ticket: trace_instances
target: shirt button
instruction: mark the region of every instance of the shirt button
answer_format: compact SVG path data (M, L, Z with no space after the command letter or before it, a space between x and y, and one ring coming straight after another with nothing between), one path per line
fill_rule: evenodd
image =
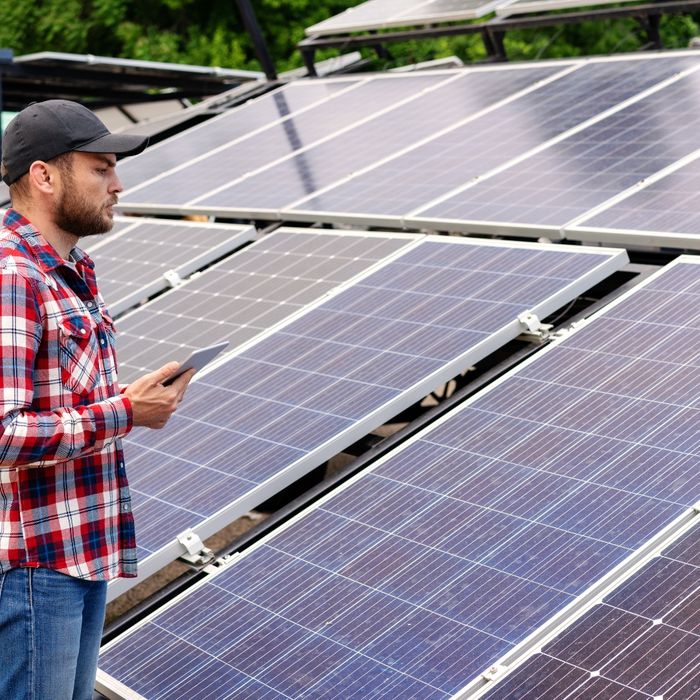
M103 337L100 341L101 345L104 346L106 345L106 342L104 338Z
M123 512L127 512L130 510L130 506L128 503L124 503L123 505L122 503L122 510Z
M86 305L88 308L92 308L94 306L94 302L90 301L87 301Z
M85 335L86 333L86 329L82 328L81 327L80 332L81 334Z

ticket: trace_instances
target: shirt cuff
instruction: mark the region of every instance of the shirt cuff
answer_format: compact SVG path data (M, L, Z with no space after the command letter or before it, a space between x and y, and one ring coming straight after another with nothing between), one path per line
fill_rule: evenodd
M129 433L133 426L133 413L130 399L124 395L118 395L99 402L92 405L97 439L101 441L108 440L123 436Z

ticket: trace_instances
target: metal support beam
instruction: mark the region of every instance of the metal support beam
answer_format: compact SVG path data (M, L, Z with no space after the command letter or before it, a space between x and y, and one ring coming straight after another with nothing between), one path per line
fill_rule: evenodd
M256 55L268 80L273 81L277 79L277 72L269 52L253 9L250 0L236 0L241 17L253 43Z
M4 109L3 90L3 84L4 66L12 64L13 58L13 51L9 49L0 49L0 162L2 158L2 140L3 132L1 120L1 116Z

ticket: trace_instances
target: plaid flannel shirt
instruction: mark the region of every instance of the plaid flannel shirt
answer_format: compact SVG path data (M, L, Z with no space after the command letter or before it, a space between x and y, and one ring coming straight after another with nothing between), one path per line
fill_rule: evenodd
M97 289L93 263L79 247L72 250L73 264L62 259L27 219L11 209L6 213L0 233L0 366L2 426L0 430L0 573L19 566L45 567L84 579L99 580L136 575L134 527L120 438L131 430L132 418L130 400L120 393L117 383L113 325Z

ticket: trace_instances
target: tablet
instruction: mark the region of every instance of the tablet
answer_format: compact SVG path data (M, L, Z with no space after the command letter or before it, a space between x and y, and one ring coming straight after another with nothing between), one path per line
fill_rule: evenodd
M162 382L164 386L168 386L176 379L184 373L191 369L200 370L209 363L222 351L229 345L228 341L194 350L189 357L183 362L175 373Z

